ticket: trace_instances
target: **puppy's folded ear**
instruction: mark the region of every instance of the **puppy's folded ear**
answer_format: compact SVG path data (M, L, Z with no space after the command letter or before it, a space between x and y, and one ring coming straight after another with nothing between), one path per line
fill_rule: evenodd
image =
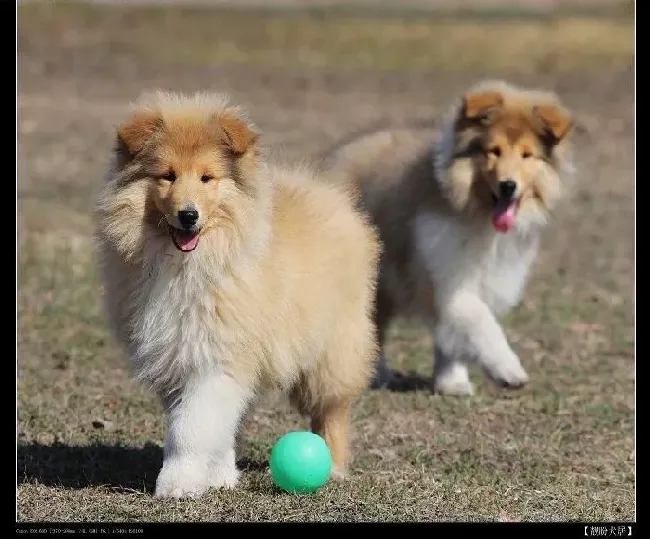
M237 156L243 155L252 146L257 142L259 135L246 121L232 114L218 114L215 119L220 129L221 136L221 140L232 153Z
M138 153L163 125L162 117L157 112L149 111L137 111L127 120L118 127L117 131L117 135L120 146L125 149L132 156Z
M495 91L479 91L475 92L468 92L463 95L463 103L462 114L466 119L471 120L488 121L497 110L503 105L504 99L502 93Z
M558 105L550 104L536 105L533 110L541 126L543 132L550 140L551 144L556 144L566 137L571 130L574 124L574 120L571 114Z

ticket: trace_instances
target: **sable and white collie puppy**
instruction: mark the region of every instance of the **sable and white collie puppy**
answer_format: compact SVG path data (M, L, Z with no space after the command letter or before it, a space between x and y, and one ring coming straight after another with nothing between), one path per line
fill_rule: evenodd
M156 496L198 496L210 487L234 487L239 475L235 458L235 439L242 417L257 397L270 390L284 390L300 411L310 417L312 431L323 436L332 453L334 477L343 477L349 459L348 434L351 406L372 379L377 352L373 308L380 243L372 224L356 207L350 192L319 180L305 168L289 169L267 163L258 147L258 132L239 108L230 106L224 96L199 93L191 95L155 92L144 95L124 123L119 125L112 160L94 216L107 311L115 331L133 365L135 378L149 387L162 401L168 420L162 468L156 480Z
M434 341L433 389L440 393L471 394L473 389L468 373L468 364L478 363L492 380L503 386L518 387L527 382L527 374L497 319L518 303L548 218L573 181L570 135L574 121L554 93L516 87L503 81L483 81L465 92L437 130L401 128L376 130L339 145L324 156L321 167L334 175L333 181L344 181L361 191L362 205L379 230L383 247L376 301L376 319L379 343L382 350L388 326L397 315L418 316L431 325ZM374 387L390 385L392 375L381 352Z

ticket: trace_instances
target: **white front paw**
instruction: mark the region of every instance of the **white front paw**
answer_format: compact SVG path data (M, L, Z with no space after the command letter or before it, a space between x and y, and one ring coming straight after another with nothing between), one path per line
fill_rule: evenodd
M474 395L474 389L473 385L468 378L463 377L442 376L434 380L434 392L444 395L451 395L455 396L470 395Z
M172 497L176 498L189 497L197 497L204 493L210 486L208 473L205 466L199 465L189 460L182 460L178 461L165 461L156 481L155 497Z
M472 395L474 392L474 388L470 380L467 366L458 362L447 364L442 369L434 367L433 388L435 393L447 395Z
M197 497L203 494L210 488L234 488L237 484L241 473L234 464L225 464L213 465L209 468L186 460L165 462L157 478L155 493L155 497L172 497L176 498Z
M241 473L234 464L223 464L213 468L210 473L210 487L230 489L233 488L237 485Z
M529 378L520 361L515 353L511 352L506 358L485 368L487 375L491 378L493 382L502 387L515 388L521 387L527 383Z

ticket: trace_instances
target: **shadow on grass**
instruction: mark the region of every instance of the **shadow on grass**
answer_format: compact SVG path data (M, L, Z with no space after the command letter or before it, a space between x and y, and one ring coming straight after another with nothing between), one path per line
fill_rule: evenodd
M420 391L431 391L432 385L432 378L423 376L415 372L402 373L391 369L390 378L385 385L378 389L386 390L386 391L402 393Z
M147 444L143 447L110 446L104 445L78 446L70 446L62 444L45 445L37 444L19 444L17 448L17 479L19 484L35 481L44 485L71 488L81 488L103 486L116 490L145 492L150 494L154 492L156 478L162 465L163 449L153 444ZM261 471L268 468L268 462L255 461L247 459L238 460L239 469L245 471Z

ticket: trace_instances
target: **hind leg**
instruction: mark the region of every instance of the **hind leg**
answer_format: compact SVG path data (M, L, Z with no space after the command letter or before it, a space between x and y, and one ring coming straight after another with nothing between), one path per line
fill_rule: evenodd
M351 410L351 402L341 401L332 403L322 409L313 411L311 415L311 430L324 438L331 452L333 464L332 477L336 479L341 479L345 477L350 456L349 439L349 433Z
M322 375L311 374L302 376L300 381L294 388L291 395L291 401L299 410L303 414L310 418L311 431L323 437L329 448L332 458L332 478L341 479L345 477L350 457L350 425L352 404L362 388L355 392L351 391L340 384L333 385L322 379ZM342 397L337 394L336 389L344 389Z
M310 416L312 432L321 435L325 440L331 452L333 464L332 477L343 478L346 474L350 458L350 445L351 413L354 402L369 385L373 370L373 365L377 350L372 323L367 323L351 324L339 333L321 360L311 371L304 373L294 388L291 396L293 404L305 415Z
M382 347L376 361L376 372L371 384L371 389L380 389L389 387L394 378L394 372L388 367L387 360Z
M377 337L379 353L375 363L375 373L371 385L371 389L378 389L390 387L395 378L395 374L393 370L389 368L384 350L385 337L393 314L393 306L392 302L386 293L380 288L377 294L376 303L375 323L377 332Z

